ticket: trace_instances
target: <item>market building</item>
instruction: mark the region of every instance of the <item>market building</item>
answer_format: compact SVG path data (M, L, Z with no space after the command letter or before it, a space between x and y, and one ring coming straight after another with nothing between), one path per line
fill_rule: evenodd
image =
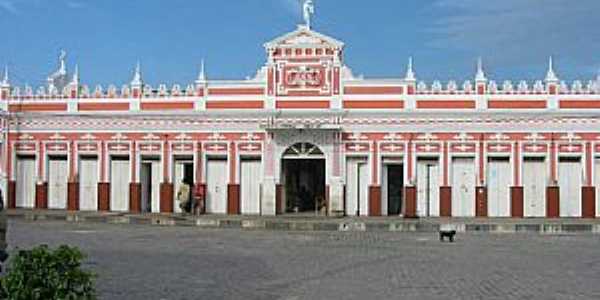
M206 192L206 214L270 215L319 211L331 216L478 217L600 217L597 189L600 185L600 77L568 84L560 80L550 59L546 78L532 82L522 81L498 83L487 78L480 59L473 78L463 83L419 82L410 58L405 77L376 80L355 76L344 62L344 43L311 29L309 18L304 25L265 44L266 62L253 78L227 81L208 79L203 67L193 84L153 87L144 82L140 65L135 68L132 81L124 86L92 87L82 83L77 68L69 75L65 54L61 55L58 70L49 76L47 86L37 88L13 86L7 69L0 83L0 107L2 114L1 188L10 208L163 213L180 212L176 193L183 182Z

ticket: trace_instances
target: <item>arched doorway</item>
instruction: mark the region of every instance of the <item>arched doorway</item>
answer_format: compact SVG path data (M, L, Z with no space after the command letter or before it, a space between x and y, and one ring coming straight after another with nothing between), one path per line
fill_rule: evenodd
M325 156L322 150L318 147L310 143L296 143L284 151L282 161L281 183L283 186L283 213L325 213L326 199L326 175Z

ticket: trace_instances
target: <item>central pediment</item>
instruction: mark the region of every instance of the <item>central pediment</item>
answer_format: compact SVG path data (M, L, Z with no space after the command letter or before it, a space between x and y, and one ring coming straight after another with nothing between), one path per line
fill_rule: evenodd
M265 44L264 47L268 49L283 48L317 48L335 49L340 50L344 47L344 43L323 34L314 31L303 25L299 25L297 30L294 31L279 37Z

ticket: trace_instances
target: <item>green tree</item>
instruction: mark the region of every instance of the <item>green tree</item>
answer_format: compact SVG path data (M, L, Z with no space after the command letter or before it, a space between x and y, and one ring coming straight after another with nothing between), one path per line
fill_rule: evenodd
M77 247L61 246L54 250L49 249L45 244L30 250L20 250L10 261L7 275L0 279L0 298L12 300L63 299L95 299L94 274L81 269L81 263L85 256Z

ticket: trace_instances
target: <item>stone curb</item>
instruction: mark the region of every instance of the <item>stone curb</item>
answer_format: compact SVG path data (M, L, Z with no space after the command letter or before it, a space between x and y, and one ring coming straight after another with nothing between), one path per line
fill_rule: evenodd
M557 234L582 233L600 234L600 222L562 222L555 220L544 222L529 223L525 219L523 223L517 222L496 223L478 222L474 220L470 222L452 222L447 220L431 221L410 220L364 221L353 219L334 219L312 220L302 219L296 220L272 218L254 218L256 219L202 217L198 218L192 217L165 215L94 214L63 213L12 212L7 215L12 219L21 219L32 222L39 221L54 221L74 223L89 223L126 224L152 226L162 226L195 227L205 229L230 229L253 230L282 231L314 231L337 232L396 232L433 233L437 232L442 228L449 228L461 233L490 233L497 234L520 233Z

